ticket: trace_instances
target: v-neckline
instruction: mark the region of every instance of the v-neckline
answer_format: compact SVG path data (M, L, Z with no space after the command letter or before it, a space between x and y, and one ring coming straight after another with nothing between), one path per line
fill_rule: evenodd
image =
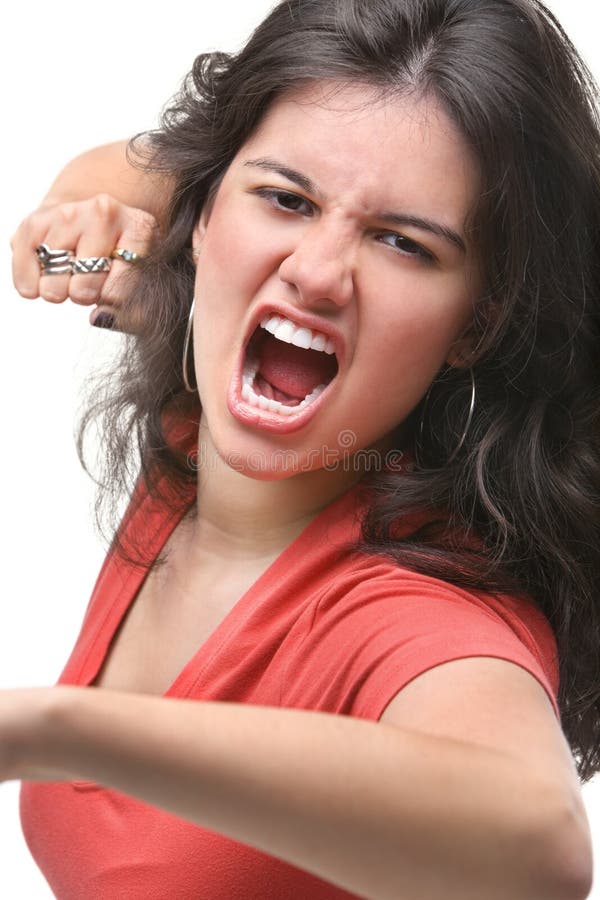
M234 631L256 607L263 587L289 572L289 561L303 559L304 551L317 537L322 540L324 534L339 520L345 520L354 506L358 510L361 505L359 484L353 486L322 509L276 557L252 583L189 658L167 689L156 696L183 696L195 680L199 665L206 656L206 663L217 654ZM120 570L121 585L105 615L100 618L88 644L88 651L80 668L77 683L83 686L92 686L109 656L119 628L135 601L146 579L152 570L153 563L163 549L177 526L189 510L190 504L184 504L176 514L160 519L157 529L151 539L152 563L145 567L128 565L116 557L108 559L108 570ZM102 574L96 589L101 589Z

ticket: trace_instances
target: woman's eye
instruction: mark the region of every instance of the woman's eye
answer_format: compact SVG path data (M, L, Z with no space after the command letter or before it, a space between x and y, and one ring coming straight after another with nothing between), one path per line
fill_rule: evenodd
M434 258L431 253L412 240L393 232L389 232L378 236L379 241L406 255L421 257L426 261L433 262Z
M262 188L257 190L256 193L268 200L270 204L276 209L280 209L295 212L303 212L309 214L313 213L311 204L302 197L292 192L273 189Z

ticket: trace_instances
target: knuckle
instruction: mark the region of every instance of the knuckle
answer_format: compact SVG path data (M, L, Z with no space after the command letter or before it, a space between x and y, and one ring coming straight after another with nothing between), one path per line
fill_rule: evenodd
M29 234L35 230L35 222L37 222L38 217L35 212L21 221L10 239L10 247L14 250L16 245L22 240L26 241Z
M37 244L42 236L47 230L50 224L54 221L61 215L61 209L63 215L67 214L63 206L57 205L53 206L42 206L33 211L23 218L17 227L11 239L11 247L18 243L22 240L27 243L31 243L34 239Z
M136 208L135 211L135 217L142 227L153 229L156 225L156 220L154 216L147 211L142 209Z
M49 302L55 303L62 302L66 299L66 292L61 290L58 286L48 286L44 285L40 287L39 294L41 298Z
M74 221L77 215L76 205L71 203L63 204L56 208L55 214L59 224L65 226L70 226Z
M118 217L119 211L119 205L115 198L110 195L105 193L97 194L91 201L92 207L92 214L112 222Z
M139 274L133 267L111 272L108 276L102 288L102 296L109 298L113 301L119 301L131 294L137 282Z
M39 296L38 278L27 277L27 274L15 269L13 273L13 283L16 291L22 296L26 298L34 298Z
M111 306L118 305L123 298L123 292L119 289L120 285L118 280L112 279L104 284L100 292L100 298L101 302Z
M15 288L18 294L23 297L27 299L33 299L39 296L38 290L34 287L30 285L21 284L15 282Z
M81 282L77 279L72 279L69 289L69 298L75 303L81 305L87 305L95 302L100 294L100 289L98 285L89 282Z
M135 237L142 240L148 240L152 238L158 230L158 223L153 215L144 210L138 209L133 209L132 214L132 221Z

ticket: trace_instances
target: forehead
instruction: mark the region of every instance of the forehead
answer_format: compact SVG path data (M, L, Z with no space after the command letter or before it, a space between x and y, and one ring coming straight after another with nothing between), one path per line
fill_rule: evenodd
M409 96L382 97L381 92L369 86L326 83L317 83L282 96L272 104L260 125L238 154L235 161L241 164L253 157L268 155L303 173L333 202L343 199L365 209L391 204L411 206L423 214L452 218L457 226L463 223L476 197L478 178L477 162L461 134L433 97L417 99Z

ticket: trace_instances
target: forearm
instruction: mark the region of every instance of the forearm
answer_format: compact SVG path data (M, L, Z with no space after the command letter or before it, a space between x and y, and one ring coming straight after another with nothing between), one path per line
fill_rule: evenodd
M43 201L44 206L88 199L98 194L108 194L128 206L149 211L160 223L167 208L172 186L168 178L152 174L132 163L127 154L128 141L120 141L91 149L70 161L61 171L51 186Z
M340 716L235 704L201 703L98 690L62 687L52 692L24 745L18 777L45 780L89 779L118 790L273 855L362 896L397 900L501 900L550 900L568 897L553 880L549 869L554 858L553 833L562 812L549 792L511 758L479 747ZM541 822L555 823L544 835Z

